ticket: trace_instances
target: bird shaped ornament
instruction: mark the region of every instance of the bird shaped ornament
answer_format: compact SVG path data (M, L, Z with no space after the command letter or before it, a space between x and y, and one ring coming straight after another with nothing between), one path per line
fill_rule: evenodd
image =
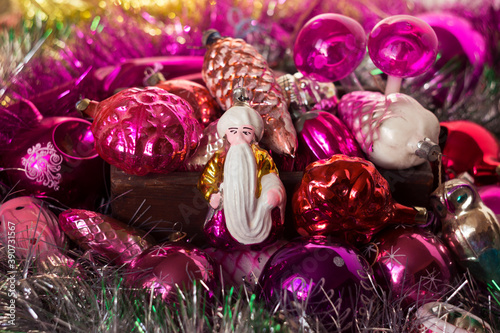
M264 122L264 133L261 143L274 152L294 157L297 145L297 137L288 109L285 97L271 70L262 56L250 45L241 39L223 38L216 30L207 30L204 35L204 43L207 47L202 72L204 80L208 89L215 98L223 110L229 109L233 104L233 90L238 87L247 87L250 106L260 114Z
M457 178L442 183L433 193L431 199L433 210L441 221L442 227L442 238L451 250L458 262L480 281L490 285L500 283L500 224L492 210L484 204L474 186L466 180Z

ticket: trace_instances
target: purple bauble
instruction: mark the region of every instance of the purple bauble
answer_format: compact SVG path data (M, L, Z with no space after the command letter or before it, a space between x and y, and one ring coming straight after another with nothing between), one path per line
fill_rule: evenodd
M389 229L378 235L373 239L373 243L366 249L367 255L374 263L373 267L377 281L388 291L391 297L401 300L403 305L411 305L415 303L421 305L428 302L435 301L447 291L446 286L449 286L456 272L455 265L447 248L437 237L430 232L419 228L401 228L395 229Z
M353 71L361 62L365 54L366 44L366 36L364 31L360 24L351 18L341 15L332 13L319 15L311 19L303 26L298 35L294 45L294 59L297 69L304 75L322 82L331 82L339 80L345 77Z
M167 243L160 245L154 246L144 251L143 253L130 263L126 277L129 285L140 288L154 289L155 293L160 294L165 300L174 301L177 299L177 288L189 290L193 288L193 282L196 280L202 281L210 290L214 290L216 286L215 277L218 269L214 261L205 252L190 245L182 243Z
M42 198L50 197L56 199L67 206L90 209L94 209L97 200L102 194L105 185L104 174L104 162L98 155L94 147L94 138L90 129L92 124L84 119L69 117L51 117L42 119L35 127L17 133L5 150L2 159L3 164L11 184L15 186L15 190L22 190L23 195L32 195Z
M477 189L483 203L494 212L495 215L497 215L497 219L500 215L500 185L491 185L487 186L478 187Z
M437 54L438 42L437 36L431 27L424 21L415 17L404 15L395 15L387 18L379 22L372 30L368 38L368 52L374 64L386 74L397 77L409 77L416 76L425 72L434 62Z
M272 308L279 302L290 311L297 311L301 314L305 310L308 315L317 317L327 331L333 331L350 329L354 331L353 319L365 308L366 304L373 296L373 275L370 266L354 247L338 240L320 236L308 238L301 238L293 241L280 248L269 260L263 270L259 279L260 296Z

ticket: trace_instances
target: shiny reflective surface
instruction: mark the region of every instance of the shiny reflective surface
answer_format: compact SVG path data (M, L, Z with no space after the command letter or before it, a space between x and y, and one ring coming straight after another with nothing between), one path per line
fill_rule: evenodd
M374 263L373 268L378 282L390 292L393 298L403 298L406 305L421 304L439 299L452 281L456 273L455 267L450 252L440 240L432 233L420 228L390 228L373 238L373 243L366 248L367 255Z
M423 73L434 63L437 53L438 41L435 33L431 27L424 21L416 17L405 15L391 16L381 21L374 27L369 36L367 45L369 54L374 64L385 73L392 76L401 77L409 77L418 75Z
M322 236L297 239L283 246L271 257L265 266L259 279L260 297L268 303L269 307L273 307L280 301L287 310L300 312L296 315L302 315L300 311L305 311L307 315L317 316L328 331L332 332L340 328L347 331L355 331L352 322L359 312L364 311L366 304L373 295L373 273L367 262L358 252L355 248L343 242Z
M442 122L441 125L446 131L446 141L443 150L443 170L449 178L454 178L464 172L468 172L474 179L475 185L484 185L498 183L500 182L500 144L493 134L483 127L475 123L468 121L452 121L450 122Z
M216 288L215 274L218 274L218 268L212 259L205 252L187 244L179 243L167 243L160 245L156 245L145 251L132 262L126 275L126 279L129 285L139 288L153 289L155 293L160 294L165 300L172 301L177 301L177 288L186 289L192 289L194 280L202 280L211 291Z
M186 80L175 79L173 80L163 81L155 86L163 89L184 99L191 105L196 119L205 127L220 117L221 113L222 113L217 103L208 90L203 86L194 82Z
M366 52L366 36L363 28L358 22L344 15L328 13L316 16L307 22L302 28L298 34L294 46L294 61L297 68L304 76L309 77L322 82L332 82L342 79L351 73L361 62Z
M224 139L218 136L217 127L218 120L216 120L209 124L204 130L201 138L200 143L196 151L191 157L187 159L183 167L189 171L202 171L205 166L212 157L214 153L223 148L224 143Z
M495 215L482 201L473 185L463 179L453 179L444 183L433 192L431 199L432 206L442 223L442 238L451 250L457 260L464 268L468 268L473 276L484 283L491 283L494 279L498 285L500 281L500 224Z
M0 205L0 238L6 250L15 249L15 256L20 259L33 258L45 258L53 255L61 257L63 252L68 248L67 240L60 228L56 217L41 200L34 198L25 196L12 199L5 202Z
M305 171L300 187L296 191L293 196L292 202L297 231L302 235L335 235L354 244L368 243L374 234L390 224L416 224L417 213L415 209L398 204L392 198L388 183L380 174L372 163L359 158L342 155L335 155L327 160L321 160L310 164Z
M202 130L201 126L194 116L190 105L183 99L160 88L154 87L146 88L132 88L121 91L115 95L99 103L94 121L92 125L92 131L96 140L96 148L100 156L107 162L131 174L144 175L150 172L161 173L168 173L179 167L189 155L195 151L199 143Z
M152 246L154 241L150 237L146 237L144 231L134 228L103 214L85 210L77 209L71 209L63 212L59 215L59 224L62 230L76 243L85 250L90 249L95 252L116 264L123 264L128 263L146 249Z

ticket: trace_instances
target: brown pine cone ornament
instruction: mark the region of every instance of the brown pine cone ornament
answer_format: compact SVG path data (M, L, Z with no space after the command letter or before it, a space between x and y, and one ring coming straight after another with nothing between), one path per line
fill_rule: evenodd
M204 35L203 43L207 46L202 72L204 80L208 89L224 111L233 106L233 89L240 87L247 88L250 106L259 112L264 121L264 135L261 142L267 148L277 153L293 156L297 146L297 136L290 116L284 95L265 59L250 45L241 39L228 38L222 38L216 30L207 30Z

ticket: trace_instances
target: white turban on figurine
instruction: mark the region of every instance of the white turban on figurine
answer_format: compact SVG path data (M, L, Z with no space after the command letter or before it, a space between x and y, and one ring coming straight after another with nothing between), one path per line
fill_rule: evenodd
M233 127L237 127L247 125L254 127L256 138L258 142L262 138L264 129L263 122L262 118L259 113L247 105L235 105L230 108L222 115L217 124L217 131L220 138L224 137L226 132L228 128Z

